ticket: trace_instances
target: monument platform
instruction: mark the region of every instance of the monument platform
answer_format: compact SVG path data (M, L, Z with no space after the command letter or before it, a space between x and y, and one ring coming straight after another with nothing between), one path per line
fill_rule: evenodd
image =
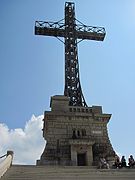
M131 180L135 179L135 169L127 169L129 168L123 169L97 169L93 167L87 166L43 166L17 165L13 165L1 179L2 180Z

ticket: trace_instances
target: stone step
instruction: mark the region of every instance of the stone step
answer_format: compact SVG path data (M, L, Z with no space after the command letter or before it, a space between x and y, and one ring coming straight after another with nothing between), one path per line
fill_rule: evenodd
M75 167L75 166L50 166L31 166L25 165L27 166L21 165L13 165L1 179L2 180L63 180L61 179L66 180L126 180L135 179L135 169L97 169L92 167L84 166L83 167L79 166Z

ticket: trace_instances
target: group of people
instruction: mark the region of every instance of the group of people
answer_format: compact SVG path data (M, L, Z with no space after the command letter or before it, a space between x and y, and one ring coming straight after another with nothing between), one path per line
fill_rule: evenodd
M115 160L115 161L113 165L113 168L120 168L127 167L131 168L135 167L135 161L133 155L130 155L128 159L128 165L126 162L125 156L122 156L121 160L118 155L117 157L116 155ZM99 167L100 169L104 168L109 169L109 164L104 157L101 157L99 163Z
M133 155L130 155L128 159L128 166L126 162L125 156L122 156L121 161L119 157L120 156L116 156L115 158L114 167L116 168L120 168L127 167L131 168L135 166L135 161Z

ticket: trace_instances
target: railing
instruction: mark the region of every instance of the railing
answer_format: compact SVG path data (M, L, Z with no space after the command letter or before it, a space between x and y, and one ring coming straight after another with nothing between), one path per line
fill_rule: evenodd
M7 151L7 154L4 155L0 157L1 158L5 157L6 155L6 157L0 164L0 178L5 174L8 169L12 164L13 156L13 151Z

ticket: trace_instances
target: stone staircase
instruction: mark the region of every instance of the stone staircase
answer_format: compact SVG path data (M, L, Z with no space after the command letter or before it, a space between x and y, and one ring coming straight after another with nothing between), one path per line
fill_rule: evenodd
M18 165L14 165L10 168L9 168L5 175L0 179L3 180L128 180L133 179L135 180L135 169L100 169L102 170L91 167L83 166L46 166Z

